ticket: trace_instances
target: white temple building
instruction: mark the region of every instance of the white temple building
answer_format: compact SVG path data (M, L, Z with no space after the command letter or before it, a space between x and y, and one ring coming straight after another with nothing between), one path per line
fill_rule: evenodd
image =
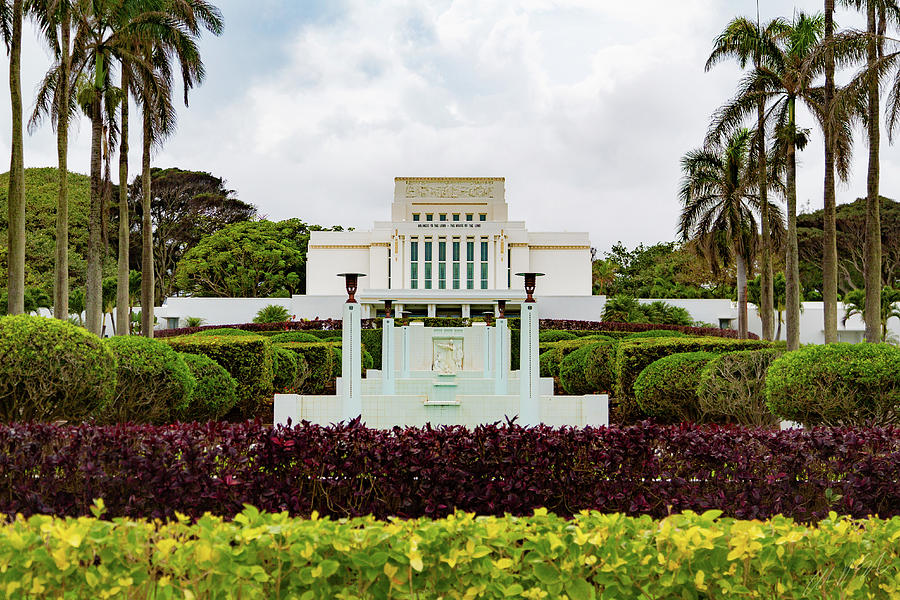
M591 245L587 232L529 232L522 221L509 221L504 178L441 178L397 177L389 221L379 221L368 231L320 231L311 233L307 258L307 296L341 296L344 282L334 274L341 272L359 272L368 275L360 281L358 294L365 316L374 316L373 308L389 297L413 315L434 316L468 316L490 308L497 299L520 301L523 297L522 279L514 274L533 270L544 273L539 286L541 296L591 296Z

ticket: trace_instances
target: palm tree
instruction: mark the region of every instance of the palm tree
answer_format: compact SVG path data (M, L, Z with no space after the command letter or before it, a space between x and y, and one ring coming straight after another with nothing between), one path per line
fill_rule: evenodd
M682 241L693 240L698 252L708 263L714 275L721 271L721 265L734 263L736 267L739 311L738 322L739 337L746 338L748 333L747 304L747 283L748 267L752 262L756 249L758 224L757 215L762 215L762 201L758 193L759 178L757 174L758 165L753 162L751 147L758 134L749 128L738 129L723 145L690 151L681 159L683 175L679 196L683 205L678 230ZM779 230L782 216L780 210L774 203L766 207L766 216L770 221L769 226Z
M715 40L713 50L708 59L705 67L707 71L726 58L735 57L742 69L751 63L755 69L763 65L763 58L778 53L777 40L785 33L786 23L781 19L774 19L763 27L757 14L756 22L744 17L733 19ZM769 228L767 191L766 126L765 119L766 97L760 93L757 99L757 136L754 142L755 151L757 155L756 161L760 167L757 172L761 211L762 232L760 261L763 291L760 308L760 317L762 322L763 338L769 340L773 339L773 316L774 310L773 287L772 240Z
M828 118L823 122L824 154L825 164L823 202L823 295L824 335L826 344L837 342L837 262L835 172L833 120ZM825 58L824 111L827 116L833 113L835 85L834 80L835 71L834 40L834 20L835 0L825 0L823 44L825 48Z
M900 318L900 308L898 304L900 300L900 290L885 286L881 288L880 296L875 296L879 302L878 311L875 315L879 323L879 342L887 341L887 325L889 320L894 317ZM844 325L850 317L860 313L867 322L867 313L869 306L867 295L864 289L857 288L844 295L845 313L842 321Z
M762 63L743 79L737 95L730 103L719 110L708 135L709 139L717 139L725 132L734 130L750 115L757 111L759 96L765 98L769 107L766 114L767 120L773 122L777 144L784 154L782 158L786 177L787 216L786 273L786 316L788 349L799 349L800 297L796 221L796 150L804 144L806 132L797 127L796 112L798 100L810 108L821 123L826 116L823 109L823 89L812 84L821 72L823 63L818 54L824 27L824 17L799 12L793 21L787 24L777 39L776 52L763 57ZM849 161L849 141L845 136L839 139L845 146L840 146L836 135L833 146L841 170Z
M25 230L24 179L22 100L20 71L21 69L21 42L24 7L23 0L12 0L11 7L6 0L1 0L0 7L2 14L0 18L2 34L9 54L9 80L12 115L12 136L10 169L8 190L8 314L20 314L24 312Z
M152 147L161 145L175 129L175 116L171 101L172 62L176 59L180 67L184 92L184 104L188 106L188 90L203 81L205 71L195 40L204 28L218 36L222 33L224 26L221 14L217 8L204 0L167 0L164 5L164 10L169 18L178 25L178 30L183 35L171 36L161 36L145 39L140 48L145 61L154 67L153 75L158 80L165 82L163 86L142 85L139 100L143 113L142 181L142 256L141 325L142 335L153 337L154 309L154 278L150 160Z

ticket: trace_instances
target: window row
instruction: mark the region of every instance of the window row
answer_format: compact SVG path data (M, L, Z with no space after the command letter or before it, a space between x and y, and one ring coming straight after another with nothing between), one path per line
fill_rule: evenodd
M456 222L461 221L461 217L465 216L465 221L475 221L476 213L467 213L463 215L462 213L438 213L438 221L448 221L448 216L450 216L452 221ZM435 214L431 213L424 213L424 221L434 221ZM477 220L482 222L487 221L487 213L479 213L477 216ZM423 213L413 213L412 218L413 221L421 221L422 219Z
M447 241L442 239L437 242L437 279L434 278L434 241L427 239L421 243L423 247L423 289L448 289L447 258ZM465 241L466 289L475 289L476 279L475 240ZM454 239L451 243L452 270L449 282L453 289L461 289L461 241ZM479 279L480 289L488 289L488 242L484 240L479 240ZM410 241L410 289L419 289L419 241Z

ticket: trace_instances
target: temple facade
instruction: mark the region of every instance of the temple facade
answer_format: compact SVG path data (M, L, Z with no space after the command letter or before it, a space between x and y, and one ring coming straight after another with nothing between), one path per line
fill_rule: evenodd
M587 232L530 232L522 221L509 221L504 178L435 178L397 177L389 221L375 222L371 230L312 232L307 256L307 296L340 296L343 292L343 280L334 275L341 272L357 272L367 274L360 280L358 297L363 304L373 306L388 297L412 313L442 316L467 316L502 299L516 303L523 298L522 278L514 274L533 270L546 274L539 281L540 296L591 296L591 246Z

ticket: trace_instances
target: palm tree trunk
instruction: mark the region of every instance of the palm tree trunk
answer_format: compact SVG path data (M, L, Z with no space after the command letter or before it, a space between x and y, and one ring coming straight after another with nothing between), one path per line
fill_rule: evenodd
M21 68L21 43L23 12L23 0L14 0L12 11L12 36L10 43L9 83L12 114L12 137L8 195L8 314L24 314L25 229L24 175L22 101L20 72Z
M787 146L787 244L785 269L786 287L786 306L787 350L797 350L799 346L800 292L799 285L799 274L796 217L796 158L795 135L795 100L790 98L788 132L789 138Z
M150 108L145 104L143 118L142 190L142 270L141 303L142 335L153 338L154 310L154 275L151 209L150 162L151 138L151 123Z
M129 247L130 243L130 224L128 204L128 137L129 133L128 124L129 107L128 102L129 77L127 65L123 62L122 67L121 84L123 92L123 98L121 106L121 137L119 151L119 224L118 247L117 294L116 310L118 323L128 323L130 319L129 285L130 281ZM127 327L123 327L119 333L124 336L129 334Z
M101 91L95 87L93 91L94 97L91 104L92 143L91 148L90 201L88 231L87 268L85 301L86 321L86 328L97 336L102 334L102 265L101 261L102 251L101 229L102 225L101 205L102 199L102 183L101 179L102 159L101 147L103 134L101 106Z
M56 221L56 238L54 276L54 318L68 320L69 281L68 250L68 184L67 159L69 115L68 113L70 57L69 53L70 37L70 13L64 6L61 23L60 42L61 49L59 82L61 82L57 89L58 100L57 133L58 165L58 191Z
M880 341L880 325L881 259L881 237L879 187L879 156L880 142L879 119L879 90L878 81L873 78L868 84L868 139L869 145L866 214L866 231L864 273L866 294L864 316L866 342L875 343ZM876 34L875 2L870 0L867 4L867 30L872 35ZM877 44L872 36L867 45L867 58L869 66L873 66L877 59Z
M777 331L775 339L776 341L780 341L783 320L782 315L782 311L778 311L778 320Z
M825 66L825 105L826 117L824 125L825 167L824 183L823 268L824 335L826 344L837 342L837 273L835 173L834 154L834 129L831 122L831 111L834 95L834 79L835 63L833 50L830 45L833 39L834 31L833 15L834 11L834 0L825 0L825 21L824 41L826 45Z
M740 339L746 339L748 335L747 298L747 264L742 253L736 250L736 268L738 295L738 331Z
M757 106L758 117L757 130L757 136L759 163L758 183L761 206L762 233L761 254L761 308L762 332L764 340L772 340L773 331L774 303L774 280L771 250L771 233L769 220L767 194L767 163L765 137L765 99L760 99Z

